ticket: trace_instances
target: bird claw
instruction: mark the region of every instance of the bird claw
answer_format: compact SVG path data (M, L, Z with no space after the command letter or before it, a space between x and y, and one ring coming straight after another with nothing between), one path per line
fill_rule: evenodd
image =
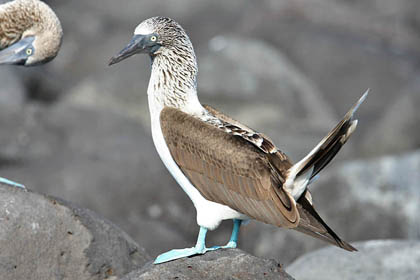
M26 189L26 187L25 186L21 184L10 180L2 177L0 177L0 184L3 184L15 187L22 188L22 189Z

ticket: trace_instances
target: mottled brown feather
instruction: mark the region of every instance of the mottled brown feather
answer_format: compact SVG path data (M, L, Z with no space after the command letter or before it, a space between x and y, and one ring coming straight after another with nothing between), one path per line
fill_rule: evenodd
M165 107L160 114L161 126L164 137L173 158L183 172L191 182L205 198L211 201L226 205L239 212L259 221L282 227L293 228L299 224L299 217L295 202L291 196L282 189L283 176L279 171L270 161L268 155L241 137L229 134L222 130L174 108Z
M220 128L232 134L240 136L249 142L253 144L261 150L266 153L276 154L276 156L286 163L290 163L289 159L284 153L280 152L269 137L262 133L257 132L245 125L239 122L217 110L208 105L202 105L205 109L217 118L224 122Z

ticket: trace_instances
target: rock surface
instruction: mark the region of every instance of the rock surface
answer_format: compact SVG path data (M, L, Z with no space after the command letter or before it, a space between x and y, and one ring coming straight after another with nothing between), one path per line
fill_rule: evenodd
M130 273L120 280L158 280L163 279L194 280L198 279L221 280L256 280L263 279L267 280L274 279L278 280L285 279L290 280L294 279L284 271L279 263L273 260L261 259L250 255L238 249L231 249L227 250L219 250L206 253L205 255L182 259L158 265L150 263L138 270Z
M287 271L297 279L302 280L330 280L341 279L345 280L350 279L366 280L370 279L393 280L395 279L408 280L420 279L420 271L419 267L420 259L420 241L384 240L373 240L365 242L359 242L355 244L359 251L351 253L331 248L327 248L319 250L303 255L287 267Z
M125 233L108 221L104 220L91 211L77 207L67 202L54 198L45 196L29 191L1 184L0 189L0 279L7 279L103 279L107 278L114 279L142 265L150 259L145 250L140 247Z

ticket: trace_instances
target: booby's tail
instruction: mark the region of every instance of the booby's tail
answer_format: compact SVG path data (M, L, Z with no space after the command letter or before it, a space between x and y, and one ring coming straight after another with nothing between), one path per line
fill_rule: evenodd
M315 210L312 204L312 199L309 190L305 190L305 191L297 201L297 208L299 212L300 218L299 225L293 229L298 231L322 240L332 244L348 251L357 251L357 249L350 245L350 244L343 240L326 224Z
M312 204L312 198L307 186L314 178L334 157L346 142L357 126L357 120L352 119L354 114L360 105L365 99L368 94L368 89L359 100L347 113L344 117L312 151L300 161L292 166L288 171L286 181L284 186L295 199L300 218L298 226L293 229L328 242L334 245L349 251L357 251L353 246L344 241L326 224L315 210Z
M362 102L364 101L368 94L369 90L368 89L353 107L348 111L344 117L320 142L313 150L300 161L292 166L289 170L287 175L285 187L292 195L297 201L305 190L309 182L331 161L346 142L357 126L357 120L352 119L354 114Z

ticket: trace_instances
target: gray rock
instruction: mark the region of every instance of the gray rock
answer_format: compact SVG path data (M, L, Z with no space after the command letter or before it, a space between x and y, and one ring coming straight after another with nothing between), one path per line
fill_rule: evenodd
M418 109L420 106L420 79L416 79L395 95L394 102L382 113L382 117L372 129L371 132L365 135L365 140L362 147L371 154L381 154L400 153L408 151L413 148L420 148L420 133L415 133L420 122L420 116Z
M396 279L405 280L412 280L420 278L420 271L419 267L420 259L420 241L386 240L373 240L365 242L359 242L355 244L359 251L352 253L327 248L312 252L302 256L287 267L288 272L297 279L306 280L353 279L366 280L371 279L392 280Z
M359 160L331 166L321 174L320 178L309 187L312 192L314 205L327 224L343 238L348 241L357 240L384 239L420 239L420 226L417 215L420 211L420 194L419 190L420 172L420 150L405 155L384 157L365 161ZM243 243L248 244L252 241L256 255L275 258L286 264L304 253L327 245L323 242L290 230L279 229L271 226L262 225L257 236L243 234ZM341 249L335 248L330 250L342 251ZM249 226L261 226L258 224Z
M16 158L16 154L19 149L22 130L20 126L22 117L22 113L25 101L25 95L26 93L25 88L22 84L20 79L11 68L3 66L0 70L0 127L2 131L0 134L0 165L3 163L12 161ZM14 129L17 125L19 129Z
M236 280L281 279L294 279L283 270L281 265L274 260L261 259L248 254L238 249L231 249L227 250L219 250L207 253L201 256L195 256L157 265L150 263L138 270L130 273L120 280L139 280L143 279L151 280L168 279L191 280L199 279L220 280Z
M0 175L27 185L39 192L63 198L90 209L111 220L126 231L153 255L176 246L186 246L194 242L198 228L195 221L195 211L187 196L167 172L155 151L148 128L144 128L136 117L110 110L100 106L94 107L73 101L68 98L52 106L34 105L25 109L21 117L9 123L9 133L16 136L18 130L24 135L22 143L16 141L13 161L4 161Z
M150 259L144 249L140 247L126 234L110 222L99 217L90 210L80 208L62 200L9 186L0 185L0 219L1 223L0 232L0 279L99 279L110 278L123 275L137 267L144 265Z
M325 100L315 84L302 73L296 66L283 52L272 45L259 39L246 36L219 35L210 39L207 54L199 60L200 75L198 83L200 96L211 99L211 104L215 104L219 109L250 126L267 134L293 157L300 158L320 140L332 127L337 118L333 111Z
M8 68L3 66L3 68L0 68L0 106L5 107L9 109L13 108L15 110L19 109L23 106L25 99L25 88L21 83L21 79L15 75L15 72Z

